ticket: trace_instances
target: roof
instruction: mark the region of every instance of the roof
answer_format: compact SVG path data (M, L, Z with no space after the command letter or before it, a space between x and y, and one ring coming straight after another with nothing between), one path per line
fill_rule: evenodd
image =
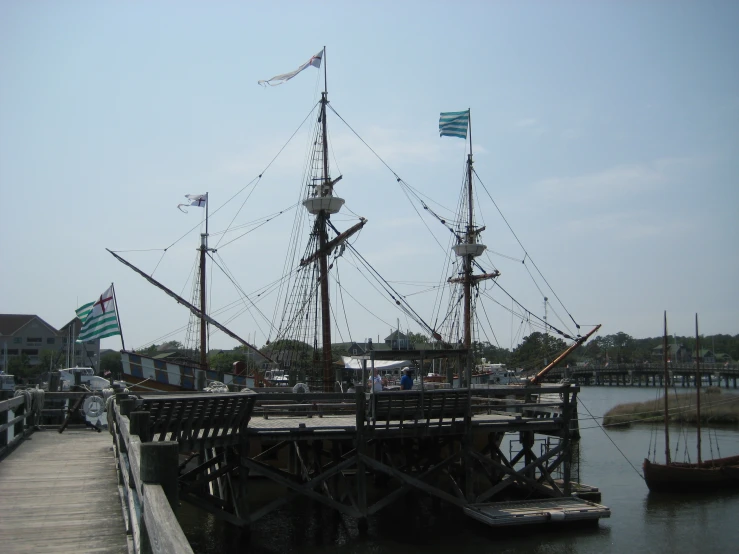
M82 325L82 321L79 318L75 317L74 318L62 326L59 331L58 331L60 335L67 335L69 327L72 326L74 336L78 336Z
M37 320L40 322L50 330L57 334L58 332L55 328L36 315L22 314L0 314L0 334L5 336L14 335L33 320Z
M409 336L405 334L398 330L394 330L396 331L391 332L391 334L384 339L385 341L392 340L407 340Z

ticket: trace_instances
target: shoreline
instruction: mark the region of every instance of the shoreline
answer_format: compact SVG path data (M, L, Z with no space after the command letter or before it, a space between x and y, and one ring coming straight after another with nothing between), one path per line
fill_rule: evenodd
M604 414L602 426L607 427L628 427L632 424L664 422L664 396L652 400L620 404L612 408ZM711 387L701 394L701 425L739 425L739 394L723 394L720 389ZM669 412L668 416L671 423L680 423L697 424L696 394L692 393L670 394L668 405Z

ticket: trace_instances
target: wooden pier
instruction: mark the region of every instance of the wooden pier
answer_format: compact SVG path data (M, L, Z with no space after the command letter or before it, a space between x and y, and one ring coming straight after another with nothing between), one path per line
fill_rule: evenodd
M116 464L110 435L84 428L68 429L62 435L56 430L35 431L0 465L0 550L9 553L129 553L129 541L116 478Z
M118 395L108 406L109 433L85 432L101 444L108 453L110 486L122 494L116 509L123 509L109 529L130 542L133 552L157 550L187 553L191 550L176 518L180 503L189 503L238 528L247 535L256 522L300 496L355 519L361 533L367 530L367 518L412 492L459 510L491 526L545 522L556 524L585 519L593 521L610 515L608 508L577 498L578 485L572 481L572 446L578 437L576 409L577 386L560 385L366 393L360 386L355 393L204 393ZM4 483L5 466L25 450L34 457L27 445L50 432L36 432L0 465L0 483ZM255 478L276 484L272 498L252 493ZM23 435L27 434L16 415L0 428L0 434L12 426ZM511 447L505 453L501 443L507 433ZM14 398L16 413L24 409Z

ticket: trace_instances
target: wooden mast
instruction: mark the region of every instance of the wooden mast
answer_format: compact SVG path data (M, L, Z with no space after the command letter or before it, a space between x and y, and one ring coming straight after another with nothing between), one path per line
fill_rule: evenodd
M471 320L472 314L471 303L472 267L472 254L469 254L464 257L464 281L463 285L464 293L464 342L467 353L465 372L465 384L469 389L471 385L471 369L472 365L471 338ZM467 183L468 205L468 220L466 236L466 242L471 245L475 240L476 233L473 227L473 201L472 178L472 151L471 128L471 112L468 119L469 145L469 153L467 159Z
M698 464L702 464L701 441L701 383L702 379L700 365L700 341L698 329L698 316L696 312L695 318L696 338L696 370L697 368L696 376L697 398L696 410L697 414L697 448Z
M669 379L667 349L668 345L666 311L664 313L664 325L663 348L664 380L664 422L665 444L665 452L666 464L671 464L670 452L669 429L669 419L668 396L669 393L668 384Z
M321 296L321 309L323 368L323 388L325 392L331 392L333 388L332 367L331 331L329 287L328 274L328 257L329 253L326 245L328 241L327 232L327 222L329 215L325 210L321 210L318 216L319 248L318 256L319 264L319 273ZM323 162L322 166L321 195L325 195L333 187L329 176L326 107L328 102L327 97L327 78L325 45L322 60L324 67L324 89L321 100L322 150Z

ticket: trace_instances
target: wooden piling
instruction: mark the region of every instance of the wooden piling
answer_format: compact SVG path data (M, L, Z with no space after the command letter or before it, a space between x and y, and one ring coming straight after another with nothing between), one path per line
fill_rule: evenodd
M162 441L141 443L141 457L140 476L143 483L148 484L157 484L161 486L173 511L176 511L179 504L178 475L178 466L179 446L177 441Z
M57 371L50 372L50 377L48 391L51 392L56 392L59 390L60 380L60 373Z
M139 411L130 413L130 425L131 433L139 436L140 440L142 443L151 441L150 420L150 412L146 411Z

